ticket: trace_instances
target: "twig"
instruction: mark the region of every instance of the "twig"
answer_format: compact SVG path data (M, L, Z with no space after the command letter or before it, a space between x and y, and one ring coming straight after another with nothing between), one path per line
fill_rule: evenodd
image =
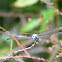
M9 17L19 17L23 18L24 16L21 14L17 14L13 12L8 13L4 13L0 11L0 16Z
M48 5L53 8L54 8L54 9L57 13L58 14L62 15L62 13L57 9L53 6L52 7L53 3L45 2L47 1L39 0L42 2Z
M4 28L0 26L0 30L1 29L6 32L7 32L7 34L13 37L16 41L18 45L19 46L23 49L24 49L20 44L18 40L16 39L14 35L5 30ZM29 56L31 55L26 51L28 50L24 50L25 53Z
M26 62L21 59L19 58L14 58L15 61L18 62Z
M34 45L33 43L30 47L26 48L20 50L14 51L10 54L7 56L12 56L25 50L31 49L31 48L37 44L39 43L35 41L34 40Z
M13 40L11 39L10 50L11 52L12 50Z
M51 57L49 58L49 62L54 62L55 57L57 53L56 53L59 49L60 48L57 44L53 51Z
M8 56L12 56L16 54L25 50L31 49L34 45L35 47L36 41L35 43L30 46L30 47L20 50L15 51L11 54Z
M50 62L48 60L43 58L39 58L28 56L22 56L18 55L20 56L14 56L6 57L8 56L4 57L0 57L0 60L5 60L10 58L14 58L12 59L17 58L21 58L22 57L26 58L30 58L38 60L41 60L45 62Z

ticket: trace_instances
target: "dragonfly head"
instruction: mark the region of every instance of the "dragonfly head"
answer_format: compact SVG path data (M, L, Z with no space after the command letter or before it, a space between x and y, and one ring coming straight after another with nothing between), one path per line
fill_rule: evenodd
M38 37L38 35L37 34L33 34L32 37L33 39L37 39Z

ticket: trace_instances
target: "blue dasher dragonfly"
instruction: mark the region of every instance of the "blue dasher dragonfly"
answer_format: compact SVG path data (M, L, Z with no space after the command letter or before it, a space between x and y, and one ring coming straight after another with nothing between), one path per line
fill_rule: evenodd
M46 41L42 39L48 39L49 40L52 34L53 36L53 34L57 36L60 35L62 35L62 27L58 27L56 28L47 30L43 32L35 33L37 34L25 33L17 32L7 31L13 34L16 38L18 40L23 40L28 39L30 41L34 41L34 45L31 46L31 47L38 43L37 41L39 40L42 41ZM15 40L14 38L13 38L8 38L8 40L12 40L10 39ZM5 33L7 33L6 31ZM3 34L4 36L4 33ZM27 36L24 36L25 35Z

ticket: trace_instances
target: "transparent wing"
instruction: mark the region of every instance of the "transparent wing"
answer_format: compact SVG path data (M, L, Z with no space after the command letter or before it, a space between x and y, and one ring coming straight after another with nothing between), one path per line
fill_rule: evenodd
M51 36L54 35L58 37L61 37L62 39L62 32L50 32L52 33L47 33L40 35L38 35L39 38L46 39L50 39Z
M8 31L8 32L19 35L33 35L30 33L26 33L18 32Z
M9 35L8 32L10 32L11 34L14 35L17 40L23 40L23 39L32 39L31 36L15 35L18 34L18 32L16 33L15 32L10 32L11 31L3 32L3 31L0 31L1 36L0 37L3 38L3 39L6 38L7 40L11 40L11 39L16 40ZM27 33L21 33L21 34L27 34ZM29 34L29 33L28 33Z
M52 29L44 31L45 32L36 33L39 35L45 34L54 33L60 31L62 31L62 27L58 27L53 29Z
M33 38L26 36L21 36L19 37L14 37L18 40L28 40ZM14 38L13 38L9 38L6 40L12 40L10 39L15 40Z

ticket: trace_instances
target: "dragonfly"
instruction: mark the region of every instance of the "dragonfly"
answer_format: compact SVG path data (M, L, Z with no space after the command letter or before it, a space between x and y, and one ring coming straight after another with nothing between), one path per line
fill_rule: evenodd
M61 30L62 32L62 27L58 27L56 28L47 30L43 32L35 33L37 34L25 33L19 32L15 32L14 35L17 40L23 40L28 39L30 41L34 41L34 45L33 43L32 46L24 49L20 51L22 51L28 49L32 47L37 44L38 44L38 41L45 41L45 39L50 39L50 38L53 34L57 36L61 34L62 34ZM14 38L13 38L8 38L8 40L12 40L10 39L15 40ZM9 31L7 31L11 33L13 32ZM23 36L23 35L27 35L28 36ZM16 34L17 34L17 35L16 36Z
M62 32L62 27L58 27L56 28L47 30L43 32L40 32L35 34L27 33L16 32L13 34L18 34L13 36L15 36L17 40L30 39L35 39L36 40L40 38L42 39L42 38L46 39L51 37L51 35L54 35L52 34L57 35L58 35L62 34L61 30ZM12 31L8 31L8 32L13 33ZM7 39L12 39L15 40L13 38L9 38ZM26 36L21 36L23 35L28 35Z

